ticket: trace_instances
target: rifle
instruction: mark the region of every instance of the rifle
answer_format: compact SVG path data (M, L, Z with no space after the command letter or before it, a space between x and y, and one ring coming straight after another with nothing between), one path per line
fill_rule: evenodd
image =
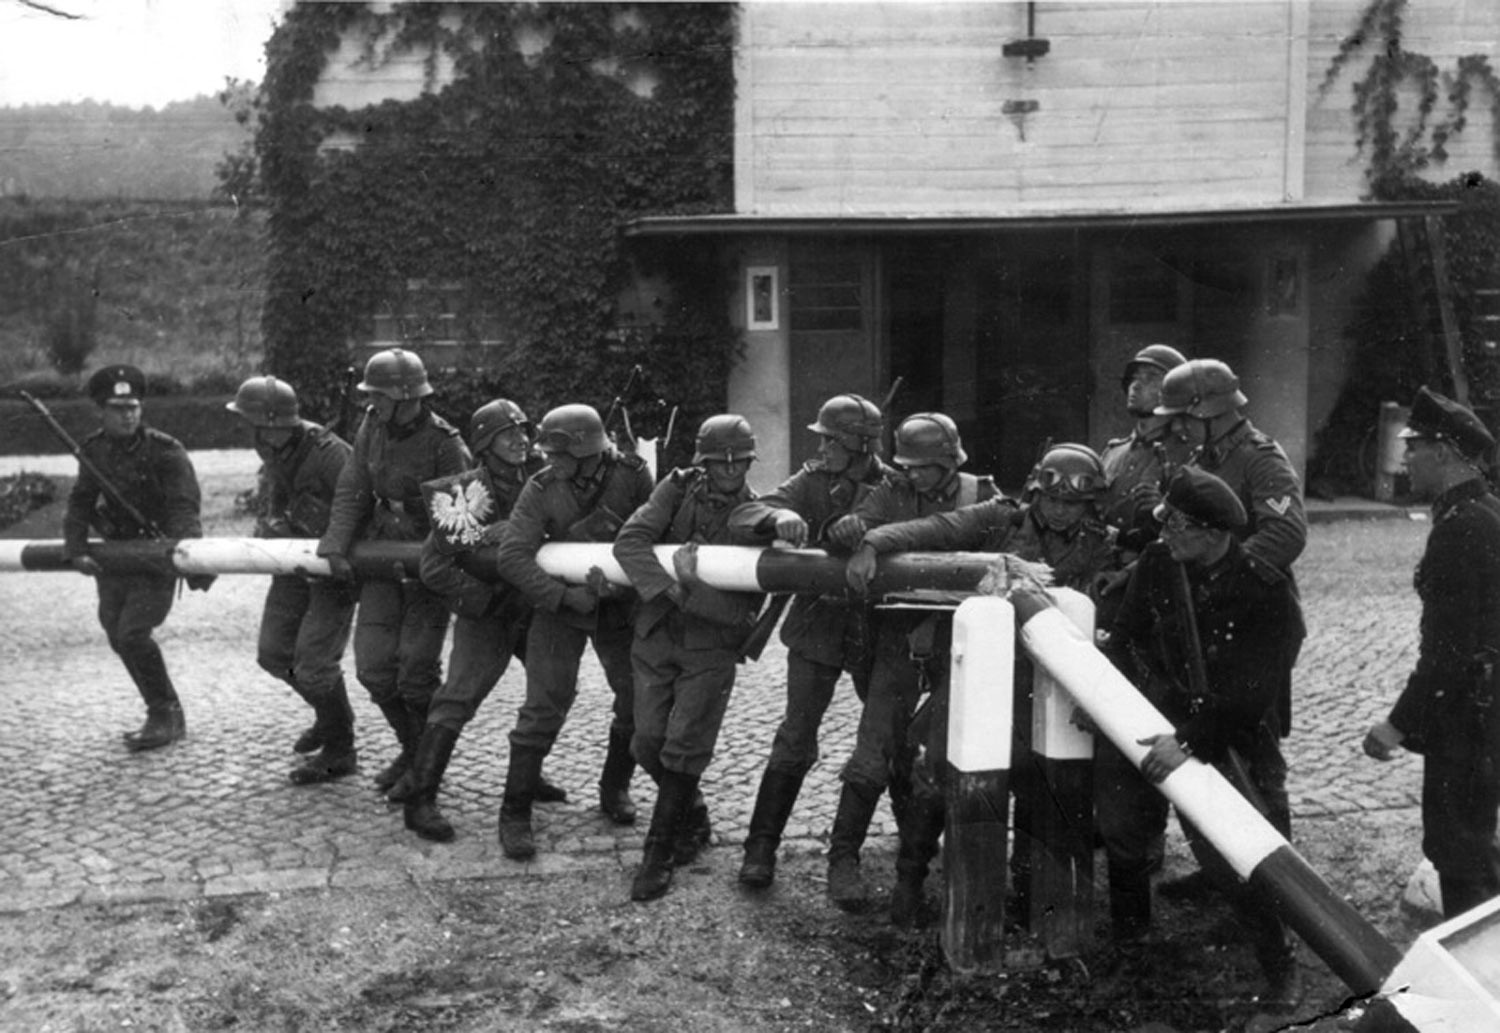
M1174 585L1174 592L1178 606L1182 613L1184 645L1187 659L1190 695L1196 699L1207 698L1208 682L1188 573L1184 563L1173 561L1177 576ZM1270 816L1270 808L1251 780L1248 767L1240 753L1232 746L1227 746L1223 773L1237 791L1249 801L1262 816Z
M78 444L57 421L45 405L28 392L21 390L18 395L38 412L54 435L63 443L79 463L81 468L89 473L98 483L105 496L153 539L166 538L161 529L124 496L92 461L87 458Z
M336 418L329 428L332 433L346 440L350 439L350 425L353 421L353 414L359 407L350 405L355 393L355 387L360 374L354 365L346 367L340 392Z
M607 410L603 420L603 426L607 436L612 421L617 411L621 410L623 406L623 399L629 395L642 371L641 365L637 364L631 368L623 388L613 398Z
M789 593L772 594L749 632L738 648L739 661L750 660L758 660L793 596Z

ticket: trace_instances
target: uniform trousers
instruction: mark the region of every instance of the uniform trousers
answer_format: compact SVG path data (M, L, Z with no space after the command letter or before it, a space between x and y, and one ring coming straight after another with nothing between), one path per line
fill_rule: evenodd
M424 716L441 679L441 654L446 636L449 612L441 597L417 581L373 580L361 583L354 637L356 675L377 706L403 702L410 713Z
M611 737L622 736L628 741L634 730L634 696L630 652L634 632L626 621L602 623L591 630L579 628L549 610L537 609L533 614L526 642L526 696L509 739L512 746L549 753L577 696L577 680L584 646L591 643L613 695Z
M789 649L787 657L787 681L786 710L774 736L767 768L798 777L804 776L816 763L819 757L818 732L843 670L840 666L819 663ZM866 698L867 688L863 679L856 677L854 690L862 701Z
M354 595L348 586L326 579L307 579L300 576L280 575L273 577L264 602L258 638L257 661L268 673L286 682L311 705L342 686L341 661L349 640L355 607Z
M429 725L438 725L459 734L503 676L525 631L525 624L519 622L513 609L499 608L477 617L455 617L446 679L432 698L427 720Z
M737 653L729 648L689 649L684 644L684 618L680 612L672 612L647 635L634 640L631 656L635 682L635 726L632 741L632 753L645 770L657 774L663 770L701 777L711 761L735 681Z
M164 658L151 632L165 621L173 605L177 581L176 576L101 574L95 578L98 596L98 618L111 648L120 658L149 709L161 709L177 703L178 697L167 671Z
M1493 765L1486 765L1473 758L1457 758L1429 753L1424 758L1422 794L1423 852L1439 873L1445 918L1455 916L1500 893L1500 845L1496 839L1500 786Z
M874 661L853 751L840 776L844 782L882 792L890 783L894 772L908 772L915 750L908 740L909 725L923 693L945 679L949 661L948 645L951 632L946 621L935 632L931 644L920 644L914 657L910 632L933 618L925 616L920 621L881 619L877 627Z

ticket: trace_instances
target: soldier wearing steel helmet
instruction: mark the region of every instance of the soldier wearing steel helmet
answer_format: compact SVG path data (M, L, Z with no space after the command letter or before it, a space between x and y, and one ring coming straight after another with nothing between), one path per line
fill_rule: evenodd
M745 480L756 453L756 441L748 420L733 413L706 418L698 431L692 468L673 470L626 522L615 543L613 553L641 597L632 649L636 715L632 751L640 766L656 781L658 793L640 864L629 892L635 901L655 900L669 889L674 868L690 864L711 838L709 812L698 785L711 760L732 691L741 647L753 628L761 601L760 595L721 591L696 578L696 547L730 543L728 519L735 507L755 497ZM670 574L654 552L658 544L679 544Z
M70 493L63 525L65 554L78 572L95 579L99 599L98 616L112 649L117 653L146 705L146 719L140 730L125 733L126 747L135 752L168 746L185 735L185 722L180 701L152 631L166 620L173 604L177 581L176 574L111 573L88 551L91 530L108 542L152 537L199 538L201 493L189 455L176 439L142 423L146 376L134 366L115 364L101 368L91 376L86 390L99 409L102 427L82 441L79 477ZM214 577L199 575L184 579L193 590L207 590Z
M350 636L356 598L348 585L326 579L289 575L273 576L263 605L256 659L265 671L287 683L313 709L314 721L296 740L294 751L312 755L289 773L294 784L309 784L332 780L355 772L357 765L353 716L340 664ZM326 531L338 480L351 453L350 445L321 425L301 418L298 398L292 384L269 375L248 378L226 406L251 428L254 447L262 462L260 474L261 491L254 535L269 538L317 538Z
M868 529L845 570L852 592L865 594L880 555L893 552L975 550L1006 553L1050 565L1056 584L1089 593L1099 575L1115 563L1114 532L1101 519L1096 502L1105 489L1103 466L1095 452L1083 444L1063 443L1048 449L1029 476L1020 506L1004 496L921 518ZM922 751L899 777L909 778L912 788L899 829L897 884L891 899L892 919L906 925L918 921L923 912L922 887L944 825L942 781L946 766L947 679L935 678L924 715L913 723L908 739ZM1024 839L1032 827L1031 815L1041 776L1030 751L1031 705L1029 691L1019 691L1032 680L1020 656L1014 712L1011 787L1016 799L1015 826L1023 838L1012 855L1012 876L1019 900L1017 914L1027 914L1029 851Z
M576 697L579 665L585 644L592 644L614 697L606 756L599 783L600 810L615 824L632 825L637 813L629 791L635 763L629 748L634 727L634 699L630 654L635 592L609 583L596 567L585 585L570 585L546 573L536 562L537 551L548 542L613 542L626 519L651 496L653 480L643 458L617 452L609 443L599 413L589 405L568 404L547 412L540 423L537 444L547 457L547 466L526 483L515 502L498 556L499 572L535 606L526 642L526 697L509 737L510 756L499 820L499 837L506 857L525 861L536 851L531 819L543 765Z
M891 776L908 768L907 728L921 696L936 682L946 679L951 622L946 612L890 610L874 613L870 620L874 649L869 688L859 723L855 747L841 773L842 786L828 851L828 894L843 910L858 911L868 906L869 890L860 865L860 851L881 794L890 786L894 812L906 814L908 780ZM996 497L998 492L991 477L960 472L967 459L958 429L951 417L937 411L909 415L896 429L894 463L898 469L868 493L854 508L854 530L862 537L868 529L948 512Z
M356 578L347 554L358 540L423 541L431 527L421 491L422 482L462 472L470 466L470 455L457 430L432 411L428 399L433 392L422 360L412 352L393 347L373 354L357 387L369 402L336 490L329 526L319 542L318 554L326 558L335 578L350 583ZM395 576L359 580L359 603L354 632L355 672L396 736L401 752L375 776L375 784L383 793L395 785L411 766L431 698L441 681L441 653L448 627L448 612L441 597L421 583L415 570L396 569Z
M513 656L524 659L524 643L532 606L511 585L479 579L465 569L464 560L479 549L498 544L504 534L510 512L526 481L545 465L533 443L534 427L518 404L503 398L487 402L471 415L468 438L475 465L464 473L425 482L421 487L433 526L422 546L420 572L423 583L441 596L455 617L445 681L432 698L410 772L386 795L404 805L404 825L425 839L446 843L454 837L454 828L437 806L437 795L459 736L504 674ZM542 781L537 798L545 802L565 802L564 790Z
M1163 463L1171 464L1167 449L1176 447L1176 440L1169 435L1169 418L1154 413L1160 403L1163 381L1168 373L1188 360L1177 350L1159 342L1140 349L1125 366L1121 380L1127 411L1135 422L1130 434L1109 440L1100 455L1108 488L1098 504L1104 520L1119 531L1119 546L1133 554L1155 537L1158 529L1151 514L1159 502L1165 474Z
M864 700L868 675L868 630L863 607L842 597L798 595L791 605L780 634L788 651L786 712L776 732L751 819L739 880L751 888L763 888L773 882L778 844L805 777L818 758L817 732L842 673L850 672L856 694ZM809 429L820 436L818 455L769 494L741 505L731 516L730 525L738 544L768 544L776 539L797 547L809 546L845 551L857 540L860 526L852 511L865 494L894 472L878 456L884 425L879 406L856 394L841 394L826 400Z

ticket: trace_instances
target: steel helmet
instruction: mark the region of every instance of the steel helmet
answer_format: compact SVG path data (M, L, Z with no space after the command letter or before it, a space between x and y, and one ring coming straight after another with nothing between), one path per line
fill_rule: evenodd
M1137 367L1143 365L1155 367L1165 374L1186 362L1186 357L1176 349L1164 344L1157 343L1144 347L1125 365L1122 376L1122 387L1127 390Z
M1219 416L1245 406L1248 400L1239 389L1239 379L1227 364L1214 359L1196 359L1184 363L1169 372L1163 382L1161 403L1155 410L1155 415L1172 415L1183 414L1203 419Z
M562 452L577 458L584 458L602 453L608 444L602 420L594 407L584 404L569 404L554 408L545 414L541 421L536 442L544 452Z
M808 425L809 429L819 434L833 437L846 448L858 452L869 452L884 430L884 426L880 409L872 402L856 394L841 394L824 401L815 423Z
M433 393L422 359L414 353L400 348L389 348L376 353L367 361L363 380L356 386L359 391L381 394L398 401L422 398Z
M728 462L756 458L756 440L749 422L742 416L734 414L722 414L709 417L702 423L697 436L693 461L696 465L710 459Z
M1065 443L1050 448L1034 468L1026 488L1057 499L1081 501L1095 499L1107 484L1102 461L1095 451L1083 444Z
M514 427L521 427L529 438L532 433L532 425L520 407L513 401L501 398L487 403L475 411L471 417L469 428L470 447L476 455L485 451L497 434Z
M956 425L950 417L942 413L919 413L907 417L896 430L894 463L904 466L939 465L951 470L961 467L967 460Z
M226 409L243 416L252 426L294 428L301 426L299 403L296 393L290 384L273 376L268 375L249 378L240 385L234 399L226 404Z

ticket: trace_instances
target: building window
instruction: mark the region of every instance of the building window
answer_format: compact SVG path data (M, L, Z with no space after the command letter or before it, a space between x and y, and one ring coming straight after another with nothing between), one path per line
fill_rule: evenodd
M856 257L822 256L805 261L792 260L789 277L789 318L791 331L862 331L864 324L863 284L862 265Z

